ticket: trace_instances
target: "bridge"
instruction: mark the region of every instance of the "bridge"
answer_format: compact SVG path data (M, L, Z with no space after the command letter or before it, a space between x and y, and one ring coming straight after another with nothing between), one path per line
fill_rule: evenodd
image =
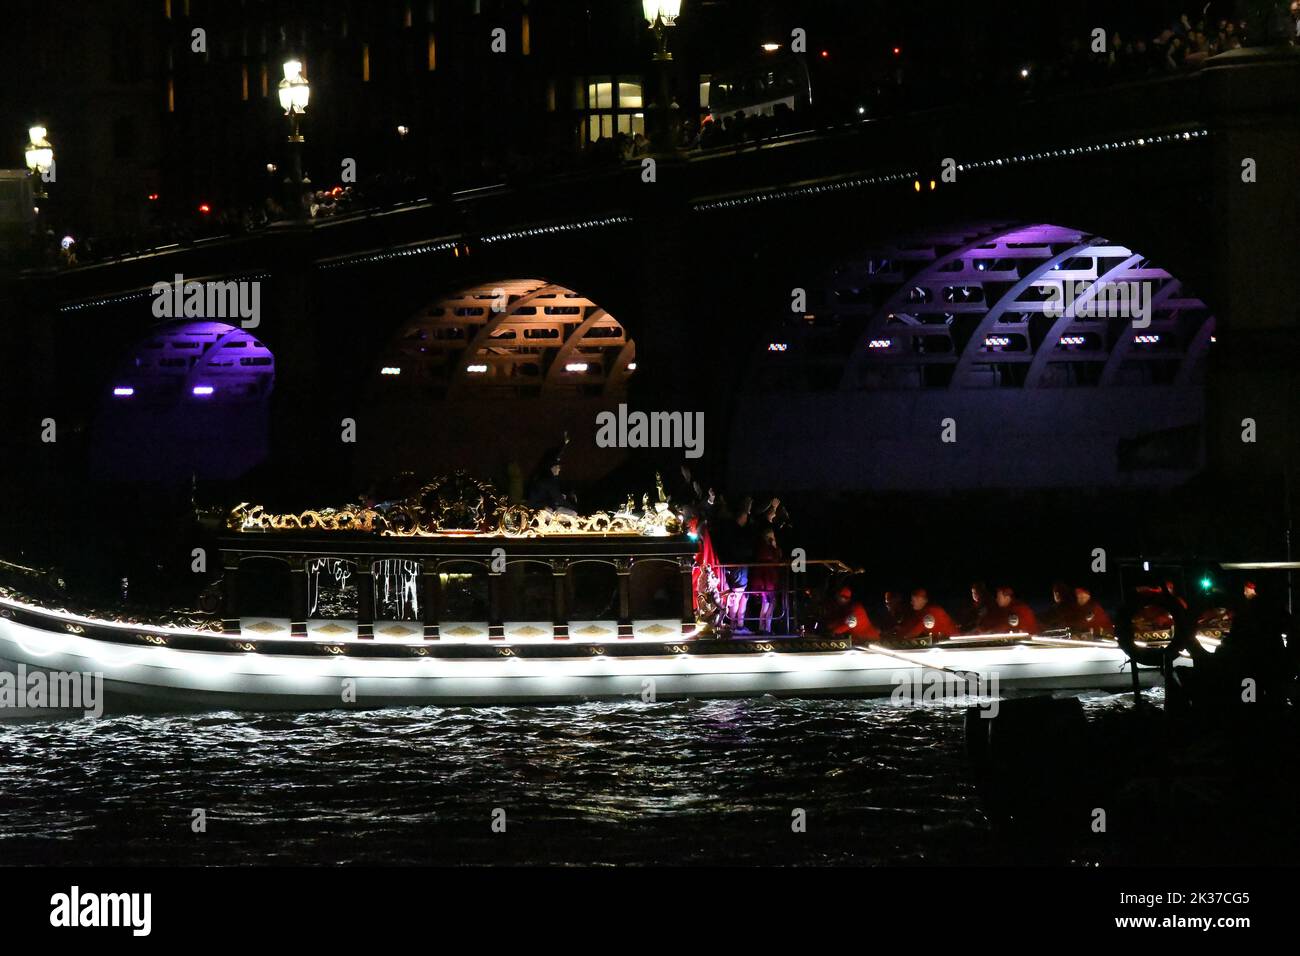
M622 398L645 408L708 409L708 444L715 467L754 474L752 410L769 419L782 401L810 416L827 411L816 392L849 396L835 428L874 414L862 392L898 388L909 375L930 395L890 414L930 418L987 386L1043 396L1061 376L1114 391L1114 415L1134 401L1170 408L1153 431L1203 423L1208 462L1224 476L1256 476L1296 465L1292 402L1299 333L1292 289L1300 138L1300 53L1252 49L1222 54L1200 72L1036 100L911 115L722 151L657 160L652 177L638 164L478 190L431 202L212 241L53 274L26 274L4 290L5 407L21 409L8 452L41 457L40 421L67 422L88 448L128 362L154 334L153 285L182 275L188 280L258 280L262 310L251 336L274 360L274 389L267 389L278 472L290 479L373 472L419 408L441 423L401 447L443 445L494 422L514 428L533 456L555 436L551 411L530 412L518 396L561 395L584 417L597 402ZM1096 333L1071 325L1096 284L1124 279L1156 282L1155 340L1139 342L1137 330L1109 327ZM1023 293L1061 278L1077 278L1085 291L1045 326L1043 306L1017 307ZM1179 417L1179 387L1205 396L1205 410ZM1242 449L1241 422L1248 417L1268 439ZM1161 369L1136 382L1130 369L1148 353ZM339 446L341 420L354 420L363 439ZM408 337L443 335L434 358ZM869 287L887 290L884 300L849 301ZM544 337L525 342L529 328L550 323ZM798 414L780 428L786 436L798 431ZM761 402L743 397L764 382ZM489 304L505 290L503 315ZM882 474L884 488L907 480Z

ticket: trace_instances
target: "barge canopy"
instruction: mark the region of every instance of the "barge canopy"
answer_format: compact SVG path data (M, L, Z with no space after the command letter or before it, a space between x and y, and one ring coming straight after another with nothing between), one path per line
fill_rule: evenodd
M697 546L659 488L658 501L628 499L621 509L586 516L535 509L505 501L491 484L458 474L427 483L407 499L279 515L245 503L232 510L222 542L225 633L326 639L523 640L648 638L663 641L695 633L692 579Z

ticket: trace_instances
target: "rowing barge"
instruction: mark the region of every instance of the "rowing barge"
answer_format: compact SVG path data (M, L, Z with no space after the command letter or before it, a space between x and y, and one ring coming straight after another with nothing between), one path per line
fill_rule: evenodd
M490 488L458 477L391 506L276 515L243 505L232 512L220 544L223 572L219 605L161 622L53 605L13 591L0 592L0 667L58 674L101 674L108 708L298 710L400 706L775 696L894 696L940 674L962 679L964 692L995 695L1034 691L1130 688L1133 680L1125 653L1113 642L1043 641L1011 634L894 650L806 632L749 639L720 639L702 613L709 581L696 562L697 543L664 501L593 516L558 515L502 504ZM844 569L833 562L811 562L828 572ZM800 587L783 592L794 602Z

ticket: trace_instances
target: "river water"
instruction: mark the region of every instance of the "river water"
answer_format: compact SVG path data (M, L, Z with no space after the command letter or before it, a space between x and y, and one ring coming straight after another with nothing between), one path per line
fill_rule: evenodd
M603 864L995 864L1023 860L1027 848L1004 846L986 820L965 770L961 710L939 706L897 707L886 701L765 700L601 703L546 707L427 708L295 715L220 713L0 725L0 864ZM1123 694L1085 697L1092 712L1131 706Z

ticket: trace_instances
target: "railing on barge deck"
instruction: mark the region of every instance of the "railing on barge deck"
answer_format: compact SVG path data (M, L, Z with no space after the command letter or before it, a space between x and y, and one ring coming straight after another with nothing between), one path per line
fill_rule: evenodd
M774 626L778 620L783 622L783 634L794 635L801 633L800 593L804 590L793 579L796 574L806 574L808 570L795 572L790 561L776 562L723 563L710 565L724 572L720 587L727 621L739 619L741 626L756 633L777 633ZM770 592L747 588L730 588L727 584L727 571L742 568L751 571L756 568L775 568L778 573L777 587ZM852 567L837 559L803 560L804 569L823 568L831 575L840 574L848 575L860 573L861 569ZM770 618L771 626L767 632L761 630L762 605L760 600L758 615L750 615L749 610L755 597L761 598L766 594L774 605ZM729 597L739 595L740 614L735 617L731 614ZM757 628L750 628L751 621L758 624Z

